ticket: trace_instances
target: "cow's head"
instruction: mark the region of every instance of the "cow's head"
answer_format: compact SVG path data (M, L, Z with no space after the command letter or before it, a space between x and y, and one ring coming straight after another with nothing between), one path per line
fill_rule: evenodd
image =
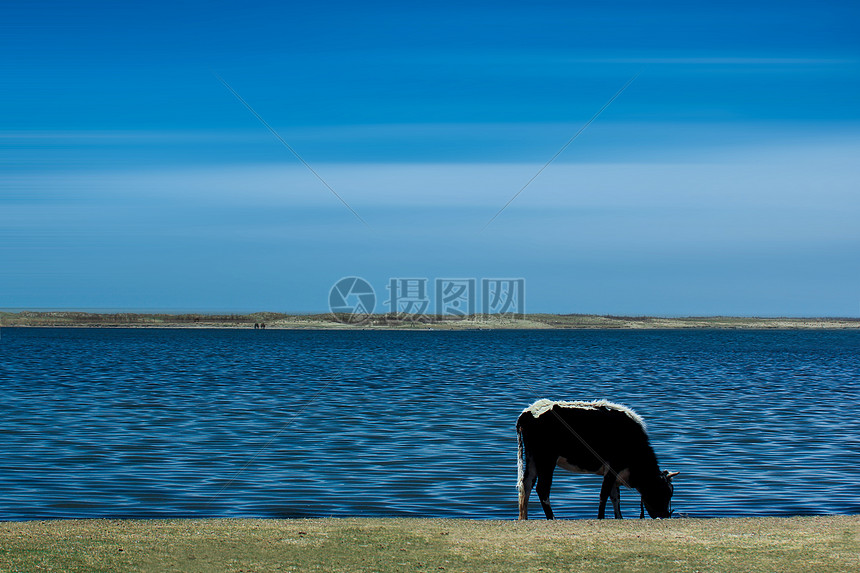
M640 490L643 504L651 518L668 518L672 516L671 503L671 499L673 492L672 478L680 473L664 471L657 474L654 478L643 484Z

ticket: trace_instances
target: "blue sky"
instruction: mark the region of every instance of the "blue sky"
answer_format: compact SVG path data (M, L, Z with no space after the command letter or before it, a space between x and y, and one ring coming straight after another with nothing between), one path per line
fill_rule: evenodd
M376 288L382 312L389 277L524 277L527 312L685 315L689 314L860 316L860 6L853 2L722 2L708 7L682 2L437 3L433 4L230 2L33 2L4 7L0 34L0 308L61 308L325 312L330 288L342 276L363 276ZM492 222L487 221L635 74L638 79ZM226 80L368 224L362 223L216 79Z

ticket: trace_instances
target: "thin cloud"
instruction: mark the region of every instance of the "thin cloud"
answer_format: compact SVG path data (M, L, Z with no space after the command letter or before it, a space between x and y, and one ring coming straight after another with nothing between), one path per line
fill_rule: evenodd
M678 64L687 65L691 64L704 65L797 65L824 64L856 64L860 60L840 58L808 58L786 57L721 57L650 57L622 58L606 58L582 59L576 58L567 60L568 62L585 63L644 64Z

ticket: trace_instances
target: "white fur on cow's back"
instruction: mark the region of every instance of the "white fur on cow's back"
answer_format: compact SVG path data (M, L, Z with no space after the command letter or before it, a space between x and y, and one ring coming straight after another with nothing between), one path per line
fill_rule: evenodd
M536 418L547 412L555 406L566 408L570 408L594 410L601 408L605 408L619 411L624 413L644 429L647 427L644 421L635 411L625 406L605 400L585 401L555 401L547 399L539 399L522 412L529 412Z

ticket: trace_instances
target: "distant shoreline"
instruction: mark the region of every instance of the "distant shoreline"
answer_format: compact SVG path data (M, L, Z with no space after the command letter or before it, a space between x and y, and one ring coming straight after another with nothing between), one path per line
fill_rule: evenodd
M517 317L493 315L477 315L466 317L438 316L398 316L387 314L372 315L360 323L348 323L345 316L341 320L330 314L300 315L265 312L242 314L220 314L118 313L98 313L67 311L20 311L16 312L0 312L0 327L66 327L89 328L188 328L253 329L257 327L268 329L311 330L465 330L564 329L624 329L635 330L680 329L816 330L825 329L837 330L860 329L860 318L837 318L721 317L662 317L567 314L528 314Z

